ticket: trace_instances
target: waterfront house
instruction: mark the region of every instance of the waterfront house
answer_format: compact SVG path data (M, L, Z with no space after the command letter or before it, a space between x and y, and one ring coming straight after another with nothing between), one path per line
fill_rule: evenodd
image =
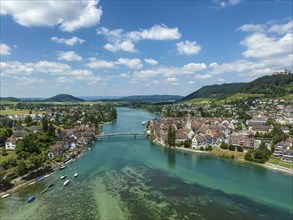
M252 133L246 132L234 132L236 133L232 133L229 138L229 144L232 145L239 146L246 150L254 149L254 137Z
M14 150L15 150L16 146L17 146L18 138L13 136L12 136L8 138L5 143L5 149Z
M293 150L291 149L287 150L286 149L283 153L282 157L282 161L291 162L293 162Z

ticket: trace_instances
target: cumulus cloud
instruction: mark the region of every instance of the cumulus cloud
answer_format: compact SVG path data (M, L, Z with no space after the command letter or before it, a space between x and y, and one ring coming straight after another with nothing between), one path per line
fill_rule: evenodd
M73 61L81 61L82 59L82 57L77 54L73 51L59 51L57 52L58 56L58 60Z
M238 28L237 27L237 31L249 32L253 32L258 31L260 32L264 30L265 26L264 28L264 25L258 24L245 24L243 25Z
M93 69L110 69L115 68L115 62L103 60L98 60L95 58L89 58L90 62L87 64L85 65Z
M91 27L99 23L102 15L102 9L98 5L99 1L86 1L82 0L70 1L42 0L37 3L33 1L1 1L1 15L10 15L16 23L26 27L41 26L53 26L58 25L62 31L71 32L81 28Z
M169 78L165 79L168 81L166 82L178 82L178 79L174 77Z
M191 42L187 40L186 41L180 42L176 44L177 49L178 53L183 55L187 55L187 56L199 53L200 49L201 51L201 46L196 43L195 41Z
M64 38L53 37L52 36L51 41L58 43L65 44L69 46L73 46L77 44L81 44L85 42L86 41L75 36L71 37L73 38L66 39Z
M21 86L27 86L33 84L38 84L47 82L47 80L41 78L29 77L23 76L21 77L15 76L12 78L16 81L16 85Z
M183 66L182 71L184 73L194 73L194 72L206 69L207 67L205 63L190 63L188 64Z
M163 24L159 25L155 25L148 29L141 29L141 30L124 33L122 29L118 29L110 30L104 27L98 28L96 34L99 35L103 35L106 39L109 42L103 46L105 49L113 52L121 51L130 52L137 52L134 43L141 40L176 40L181 38L181 34L177 27L170 28Z
M61 75L84 76L88 76L92 75L92 72L88 70L80 69L74 69L70 66L66 64L58 62L43 61L24 63L14 61L10 62L2 62L0 63L1 67L1 75L2 73L6 76L24 75L39 74Z
M143 67L143 66L140 59L136 58L132 59L124 58L119 58L116 62L116 64L122 65L126 66L131 69L139 69Z
M293 29L293 20L289 21L288 23L284 24L276 24L271 26L268 30L270 32L274 32L280 34L292 33Z
M201 75L195 75L194 79L202 80L203 79L208 79L212 78L212 75L210 74L203 74Z
M144 29L137 31L130 32L126 34L127 38L128 38L134 41L143 40L175 40L180 39L181 35L177 27L171 28L170 28L163 24L159 25L155 25L152 27L148 29Z
M113 52L122 51L129 52L133 52L131 53L137 52L134 45L131 41L125 40L127 41L117 42L113 43L115 44L108 43L104 45L104 47L105 49Z
M280 38L272 37L267 35L263 33L255 33L247 37L242 41L241 40L241 45L247 48L242 54L244 57L249 58L259 58L274 57L288 54L293 53L292 43L293 37L292 33L289 33Z
M159 62L153 59L144 59L145 62L151 65L157 65L158 63Z
M0 55L10 55L11 53L11 47L3 43L0 43Z

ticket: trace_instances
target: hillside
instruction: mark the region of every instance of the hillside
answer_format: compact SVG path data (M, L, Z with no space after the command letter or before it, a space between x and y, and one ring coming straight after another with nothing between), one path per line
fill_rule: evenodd
M162 102L173 102L175 101L180 100L184 97L177 95L139 95L137 96L129 96L121 98L120 100L130 101L143 102L157 103Z
M1 101L10 102L20 102L21 100L17 98L13 97L9 97L5 98L1 97L0 98Z
M210 98L223 99L234 95L238 93L253 94L263 94L267 97L285 96L293 93L293 75L291 71L287 71L278 73L261 77L251 82L245 83L228 83L220 85L215 85L205 86L198 90L188 95L181 100L184 101L190 100L196 98Z
M44 100L46 102L81 102L85 100L78 98L71 95L65 94L61 94L54 96Z

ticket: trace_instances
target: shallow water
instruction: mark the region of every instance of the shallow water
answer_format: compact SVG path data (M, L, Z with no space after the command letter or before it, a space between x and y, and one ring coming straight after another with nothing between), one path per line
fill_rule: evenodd
M0 201L0 219L7 219L158 219L292 219L292 176L279 173L249 164L235 162L207 155L203 155L180 152L150 144L147 139L115 138L110 140L97 141L83 157L71 164L64 170L56 172L45 181L24 188L10 197ZM142 121L152 119L159 116L140 110L135 110L124 108L118 108L118 121L103 127L103 133L111 133L137 131L143 131ZM59 177L65 173L70 181L69 185L65 187ZM56 184L44 194L39 193L50 183ZM24 202L31 195L35 195L37 200L28 204ZM76 178L72 177L76 171L80 175Z

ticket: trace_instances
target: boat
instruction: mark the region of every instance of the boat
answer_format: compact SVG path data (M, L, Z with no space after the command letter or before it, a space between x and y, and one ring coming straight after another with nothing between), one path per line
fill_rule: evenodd
M78 175L78 173L76 173L75 172L74 177L77 177Z
M48 188L45 188L42 192L41 190L41 194L45 194L43 193L47 192Z
M66 166L64 165L62 165L59 170L62 170L66 168Z
M34 196L30 196L26 201L28 203L29 203L35 200L35 197Z
M34 181L30 183L27 185L32 185L36 183L36 181Z
M38 178L36 182L39 182L44 180L45 179L44 175L43 177Z
M59 178L64 179L66 178L66 175L63 175Z
M9 194L4 194L1 198L3 199L9 197L11 195Z
M48 186L48 188L54 186L53 182L52 184L51 182Z
M88 150L91 150L91 148L88 148Z
M68 185L69 181L70 180L66 180L64 183L64 186Z
M147 123L144 121L140 124L145 125Z

